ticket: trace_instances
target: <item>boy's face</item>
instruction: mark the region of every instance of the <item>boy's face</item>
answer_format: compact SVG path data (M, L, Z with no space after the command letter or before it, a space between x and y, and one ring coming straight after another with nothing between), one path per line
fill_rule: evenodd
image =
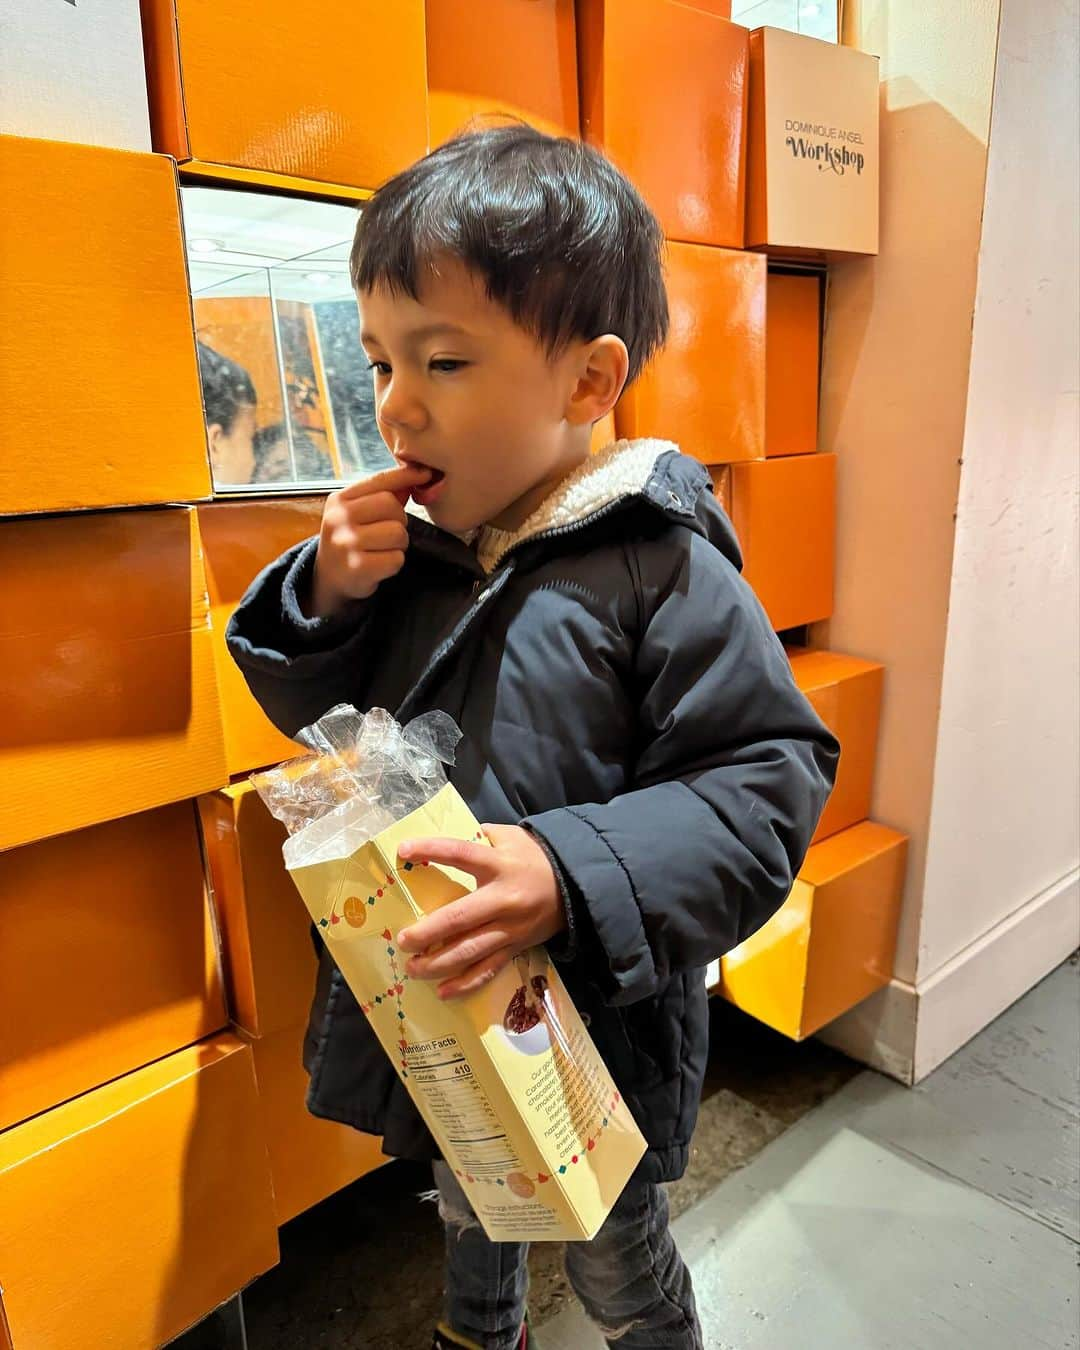
M380 433L395 459L426 465L437 472L433 483L412 494L439 527L459 534L488 522L510 530L520 525L560 479L588 455L591 420L589 406L578 407L586 344L574 343L554 358L487 295L484 286L460 262L449 258L427 277L418 301L380 286L358 295L363 347L374 368L375 408Z

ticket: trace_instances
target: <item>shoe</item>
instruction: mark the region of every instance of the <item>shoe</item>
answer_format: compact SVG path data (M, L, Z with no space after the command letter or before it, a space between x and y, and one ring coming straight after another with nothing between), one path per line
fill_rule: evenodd
M484 1350L478 1343L451 1331L445 1324L440 1324L433 1335L432 1350ZM527 1313L516 1350L528 1350L530 1343L528 1320Z

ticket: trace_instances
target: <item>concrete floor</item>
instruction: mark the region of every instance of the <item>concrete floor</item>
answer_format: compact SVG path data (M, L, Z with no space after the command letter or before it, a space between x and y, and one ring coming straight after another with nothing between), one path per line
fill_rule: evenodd
M676 1221L677 1240L694 1274L708 1350L968 1350L1070 1350L1080 1344L1077 1263L1080 1226L1080 972L1075 957L1039 985L917 1088L910 1091L868 1072L860 1075ZM604 1344L577 1309L568 1309L545 1327L540 1350L601 1350Z
M1080 1235L1078 1058L1080 1041L1077 962L1074 957L917 1089L908 1090L859 1068L814 1041L797 1047L718 1001L714 1006L710 1073L689 1171L670 1191L677 1237L694 1272L709 1350L946 1350L1016 1350L1077 1347L1076 1257ZM441 1229L433 1206L416 1199L431 1183L428 1169L396 1162L361 1180L281 1230L282 1262L244 1293L248 1350L427 1350L441 1299ZM604 1345L580 1313L565 1283L557 1245L533 1248L531 1304L539 1350L586 1350ZM235 1344L212 1319L173 1344L174 1350L232 1350Z

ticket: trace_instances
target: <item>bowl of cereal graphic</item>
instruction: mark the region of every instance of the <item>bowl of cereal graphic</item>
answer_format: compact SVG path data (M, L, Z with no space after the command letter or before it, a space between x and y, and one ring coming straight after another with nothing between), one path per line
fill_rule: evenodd
M548 982L544 976L534 976L526 983L521 984L512 997L503 1014L501 1023L504 1035L512 1048L523 1054L534 1055L543 1053L551 1047L550 1031L545 1014Z

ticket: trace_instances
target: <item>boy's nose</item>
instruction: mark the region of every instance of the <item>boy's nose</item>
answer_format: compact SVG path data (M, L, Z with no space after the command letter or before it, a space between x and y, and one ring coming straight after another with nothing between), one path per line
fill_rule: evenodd
M392 428L415 430L422 429L426 422L426 413L422 404L418 399L411 397L405 389L400 387L391 387L384 395L377 409L379 419Z

